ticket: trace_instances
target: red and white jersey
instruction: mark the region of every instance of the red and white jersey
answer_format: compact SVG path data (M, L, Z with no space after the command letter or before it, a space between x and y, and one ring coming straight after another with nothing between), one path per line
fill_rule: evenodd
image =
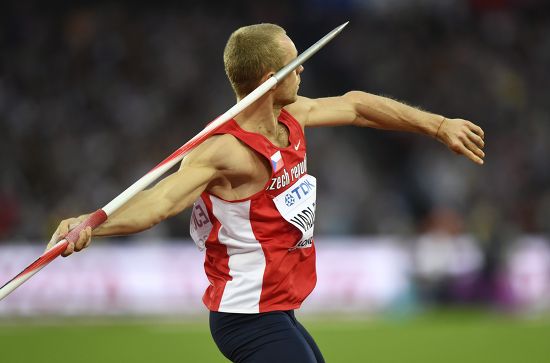
M271 162L272 174L264 189L248 198L234 201L228 201L204 192L194 205L190 229L191 235L200 249L206 248L204 268L210 283L203 297L203 301L209 310L234 313L255 313L271 311L297 309L316 285L315 252L313 237L316 197L316 179L307 173L305 136L300 125L287 111L282 110L278 120L288 127L290 145L285 148L276 147L263 135L242 130L234 119L228 122L216 133L233 135Z

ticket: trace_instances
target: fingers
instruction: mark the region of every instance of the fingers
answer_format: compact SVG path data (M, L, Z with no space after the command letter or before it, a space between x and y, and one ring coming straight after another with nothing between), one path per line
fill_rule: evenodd
M68 226L69 220L63 220L53 234L46 248L46 250L48 250L52 248L58 242L64 238L64 237L68 232Z
M482 129L478 126L468 121L466 124L470 130L466 132L466 137L462 138L462 143L463 141L467 151L463 154L473 161L482 166L484 162L485 153L481 150L485 147L484 137L484 133Z
M88 234L86 244L85 242L84 248L87 248L91 243L92 231L91 227L89 227L86 229ZM88 230L89 228L89 232Z
M58 241L59 236L58 232L58 228L53 234L46 248L46 251L52 248Z
M468 133L467 135L470 140L471 141L480 149L482 149L485 145L483 138L478 135L474 133Z
M475 155L481 159L483 159L485 155L485 154L481 149L479 146L474 143L468 138L464 139L466 140L463 140L464 145L466 146L468 150L472 151Z
M441 131L442 136L441 141L445 142L450 149L455 153L464 155L474 162L480 165L484 163L483 158L486 156L482 149L485 147L484 136L484 132L480 127L468 121L459 119L454 119L450 122L446 123Z
M65 238L68 233L79 225L82 221L78 218L71 218L62 221L55 232L52 236L47 246L46 250L48 250L58 243L60 241ZM69 243L66 249L61 255L64 257L70 256L73 252L77 252L89 246L91 242L92 232L91 227L87 227L81 231L80 231L78 240L73 243Z
M480 150L476 148L483 155L478 156L471 150L463 144L459 146L459 150L458 152L464 155L474 162L482 166L484 162L482 158L485 154Z
M81 231L79 235L79 239L77 241L74 246L74 251L76 252L80 251L90 244L91 240L92 232L91 227L86 227L85 229Z
M478 136L483 139L484 137L484 131L478 126L468 121L467 124L468 128Z
M89 226L84 229L80 231L78 240L74 243L70 242L66 249L62 254L63 257L66 257L70 255L74 252L78 252L87 247L91 242L92 230ZM75 227L79 225L77 223Z
M70 255L74 252L74 243L69 243L66 249L61 255L61 256L66 257Z
M58 235L63 237L67 235L69 233L70 229L70 223L73 219L72 217L71 219L63 220L60 224L58 228Z

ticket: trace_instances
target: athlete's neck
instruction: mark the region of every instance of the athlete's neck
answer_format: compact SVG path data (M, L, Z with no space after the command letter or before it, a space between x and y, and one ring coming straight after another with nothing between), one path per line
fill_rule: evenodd
M235 118L240 127L248 131L259 133L269 138L276 137L278 130L278 118L282 108L282 106L274 105L272 96L268 94L262 97L248 107L238 115Z

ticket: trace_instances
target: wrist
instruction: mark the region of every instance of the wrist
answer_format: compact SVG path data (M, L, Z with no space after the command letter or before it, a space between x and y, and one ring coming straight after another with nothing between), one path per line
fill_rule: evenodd
M446 117L442 116L442 118L440 122L436 132L434 136L437 139L439 139L440 129L441 131L442 126L447 119Z

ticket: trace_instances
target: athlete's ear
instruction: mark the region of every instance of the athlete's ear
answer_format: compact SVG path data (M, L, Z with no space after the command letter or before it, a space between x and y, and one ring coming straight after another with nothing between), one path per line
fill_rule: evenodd
M272 77L275 73L276 72L272 71L267 73L261 78L260 83L261 84L262 84L267 80ZM275 86L271 88L271 90L275 90L277 86L276 84Z

